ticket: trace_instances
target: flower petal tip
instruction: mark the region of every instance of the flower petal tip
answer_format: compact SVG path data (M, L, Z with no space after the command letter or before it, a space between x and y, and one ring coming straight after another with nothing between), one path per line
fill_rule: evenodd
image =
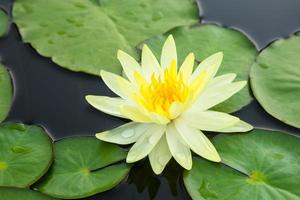
M215 55L222 58L224 57L224 54L221 50L219 53L218 51Z
M108 73L104 70L101 70L100 73L101 78L102 77L106 75Z
M92 96L93 95L86 95L85 98L86 101L89 102L91 100Z
M104 131L106 132L96 133L95 136L97 139L105 141L104 139L106 134L107 132L108 134L108 131Z
M121 55L125 53L125 52L119 49L117 51L117 58L119 59L120 56L123 56Z
M221 162L221 159L218 153L217 155L214 159L213 161L218 163Z
M136 160L132 158L127 155L126 159L126 163L133 163L137 161L138 160Z
M159 175L162 174L163 170L156 170L152 168L153 171L155 175Z

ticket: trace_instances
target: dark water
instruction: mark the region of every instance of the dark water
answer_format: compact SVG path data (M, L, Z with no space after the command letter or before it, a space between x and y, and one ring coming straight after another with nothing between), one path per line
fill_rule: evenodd
M97 132L109 129L124 123L121 119L114 118L97 111L89 106L84 100L84 96L88 94L111 95L109 90L98 77L79 73L70 72L59 67L50 60L39 55L29 45L22 42L15 25L12 25L9 34L0 40L0 56L2 61L9 69L12 75L15 88L15 95L12 109L6 121L20 121L30 124L41 124L54 139L75 135L93 135ZM215 22L227 26L234 27L242 31L250 37L259 49L263 48L274 39L288 36L300 29L300 0L253 0L249 1L233 0L200 0L203 22ZM147 161L144 161L135 166L131 172L128 179L118 187L112 190L86 199L103 200L119 199L140 200L155 199L159 200L190 199L184 189L180 176L181 170L175 162L171 162L162 177L153 175ZM235 114L257 127L281 130L300 135L299 129L288 126L273 118L269 115L254 101L248 106ZM0 0L0 6L10 13L11 7L11 0Z

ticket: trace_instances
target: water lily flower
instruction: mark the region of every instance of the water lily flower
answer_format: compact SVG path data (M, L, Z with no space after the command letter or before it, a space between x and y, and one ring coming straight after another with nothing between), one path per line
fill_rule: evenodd
M111 115L132 120L133 121L111 130L96 134L97 138L103 141L124 145L134 143L128 153L126 161L131 164L148 156L153 170L156 174L160 174L172 157L184 168L188 170L192 168L192 160L191 151L211 161L220 162L221 160L214 146L202 131L225 132L245 132L251 130L252 126L229 114L210 110L216 105L226 100L239 91L246 85L246 81L233 82L237 74L230 73L215 77L223 58L223 52L213 54L204 60L193 70L195 61L194 54L190 53L186 58L179 69L177 63L177 54L174 38L170 35L164 44L162 50L160 64L147 45L143 46L141 58L141 66L134 58L119 49L117 56L123 68L126 78L117 75L106 71L101 71L101 76L106 85L119 97L96 96L90 95L86 96L87 102L97 109Z

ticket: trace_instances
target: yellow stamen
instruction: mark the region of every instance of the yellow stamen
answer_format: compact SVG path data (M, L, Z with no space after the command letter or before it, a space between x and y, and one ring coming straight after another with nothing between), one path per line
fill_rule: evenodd
M135 94L134 97L138 104L150 112L154 112L164 116L171 120L173 115L170 112L170 108L172 103L176 102L181 103L184 107L190 99L195 96L194 92L199 91L199 86L201 89L201 84L206 74L203 73L198 77L189 85L185 79L184 81L182 73L177 73L177 65L174 59L170 66L167 68L159 75L152 74L150 80L148 81L137 71L134 72L134 77L139 89L138 94Z

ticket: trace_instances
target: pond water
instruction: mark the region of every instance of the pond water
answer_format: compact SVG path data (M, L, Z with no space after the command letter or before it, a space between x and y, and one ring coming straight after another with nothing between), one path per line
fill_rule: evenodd
M117 126L124 123L124 121L104 114L90 107L85 101L84 96L88 94L107 95L113 95L99 78L94 76L68 71L59 67L49 59L39 55L27 44L22 43L20 36L15 25L12 25L9 34L4 38L0 40L0 56L2 61L9 69L12 75L15 88L15 95L12 109L6 121L21 121L28 124L41 124L55 140L74 135L92 135L96 132L100 132ZM300 29L300 0L254 0L250 1L230 0L201 0L199 4L201 8L202 18L205 23L213 22L239 29L249 36L259 49L263 48L274 39L282 37L287 37ZM183 186L180 175L182 170L175 162L171 162L162 176L156 176L152 173L147 160L138 164L132 169L128 179L115 189L86 199L117 200L121 199L136 200L156 199L161 200L190 199ZM299 129L288 126L273 118L263 111L256 101L252 103L236 114L246 121L258 127L281 130L296 134L300 133ZM12 0L0 0L0 6L10 14Z

